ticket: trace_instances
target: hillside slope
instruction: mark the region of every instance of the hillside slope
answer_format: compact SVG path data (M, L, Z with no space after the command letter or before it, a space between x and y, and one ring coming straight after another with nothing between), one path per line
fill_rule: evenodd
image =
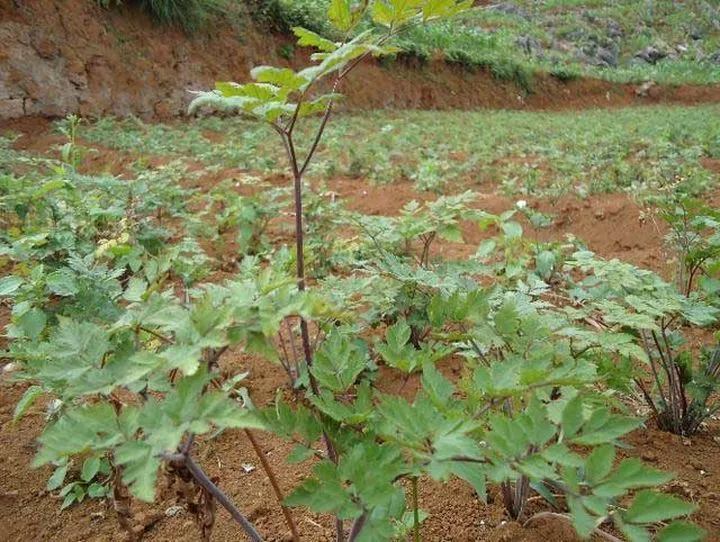
M228 25L217 25L191 36L178 29L156 26L141 13L129 7L105 11L91 1L55 0L0 0L0 119L30 116L58 117L74 112L84 115L137 115L144 118L177 116L183 112L189 100L188 89L207 89L216 80L243 80L252 66L263 63L300 65L308 61L308 51L298 50L287 56L288 37L267 33L248 25L240 32ZM354 80L362 84L346 85L347 108L471 108L478 107L555 109L651 102L683 103L720 102L720 86L690 86L641 88L592 79L564 81L551 76L535 76L530 92L511 81L501 81L484 68L473 70L439 60L429 62L397 61L380 64L369 62L354 73Z

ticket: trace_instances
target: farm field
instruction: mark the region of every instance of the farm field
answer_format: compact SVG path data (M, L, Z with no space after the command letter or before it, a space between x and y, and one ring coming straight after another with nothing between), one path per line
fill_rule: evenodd
M0 71L0 171L0 541L282 541L675 542L720 541L720 65L720 16L713 2L559 0L495 3L454 0L280 0L94 1L63 8L56 0L0 7ZM208 82L239 70L238 82ZM41 12L46 30L27 26ZM187 50L204 52L190 63Z
M359 235L351 227L356 217L397 217L411 201L426 202L471 191L468 208L499 214L527 202L519 217L530 243L565 243L570 237L605 258L620 258L672 280L677 264L664 238L669 228L657 214L655 201L678 189L715 205L720 164L720 132L707 118L720 116L718 106L657 107L560 113L426 112L338 116L309 175L315 205L324 209L322 236L332 247L317 265L318 281L358 272L366 265L354 257ZM135 220L147 220L161 211L167 213L167 249L177 249L188 269L180 271L182 280L217 283L238 272L251 235L244 233L243 212L267 225L257 241L265 252L290 245L289 179L277 149L269 131L238 120L211 118L166 124L105 120L79 125L71 146L72 171L63 166L70 123L17 122L4 133L0 166L4 180L3 205L8 220L11 200L25 195L7 189L20 180L30 195L55 179L67 184L41 198L71 206L73 215L115 213L94 235L116 240L124 234L128 192L137 191ZM37 433L44 423L44 403L33 407L22 424L11 424L12 411L28 384L9 384L10 372L3 383L2 432L3 527L7 539L120 537L105 503L96 500L58 513L59 501L43 488L52 469L27 470ZM420 502L430 516L423 525L423 540L457 540L576 540L571 528L560 522L541 520L526 529L507 521L497 495L493 504L482 505L463 482L421 484ZM642 457L656 467L678 473L669 490L700 505L699 524L710 532L720 532L717 522L720 500L717 424L714 420L692 440L663 433L648 424L627 438L632 447L621 454ZM288 534L246 436L230 432L198 445L199 457L272 539L282 540ZM219 363L223 374L248 371L246 385L257 405L273 403L276 390L287 386L283 368L235 348L227 352ZM196 539L187 516L167 517L164 512L173 506L173 490L167 489L158 506L142 508L135 521L149 540ZM437 242L431 258L455 260L471 257L495 232L482 232L472 220L460 221L463 240ZM280 472L282 485L289 488L308 470L282 466L293 445L263 434L259 444ZM382 391L411 397L417 392L420 377L384 367L378 385ZM314 540L331 539L329 518L305 511L297 517L302 534ZM233 539L235 526L220 512L214 539ZM238 195L240 208L213 212L220 196ZM439 365L449 378L460 378L463 364L453 358ZM690 335L692 349L705 343L708 332ZM14 264L15 274L30 273L32 260ZM645 414L642 402L626 397L629 408ZM12 259L5 255L5 273L13 270ZM539 511L549 506L536 501L529 510ZM20 234L6 228L6 243ZM248 465L248 472L228 466L240 464ZM11 315L5 305L3 325ZM453 130L462 121L467 130Z

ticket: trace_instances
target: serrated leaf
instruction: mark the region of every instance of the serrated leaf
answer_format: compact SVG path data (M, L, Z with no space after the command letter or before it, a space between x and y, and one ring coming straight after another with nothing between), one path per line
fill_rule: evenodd
M585 476L590 485L595 485L605 478L612 468L615 456L615 446L608 444L595 448L587 458L585 464Z
M422 384L423 389L428 393L433 402L439 405L446 405L453 394L453 384L443 376L433 363L424 363L423 369Z
M298 90L308 83L308 79L288 68L280 68L269 66L259 66L252 69L250 73L252 78L259 83L266 83L292 90Z
M693 524L685 522L675 522L662 530L657 536L657 542L695 542L704 540L708 533L703 529Z
M147 281L137 277L132 277L129 281L126 289L123 295L123 298L128 301L134 302L138 302L142 301L144 295L148 287Z
M333 331L318 350L311 371L320 385L334 392L340 393L348 390L355 382L360 373L367 368L369 360L366 352L359 348L357 344L351 342L341 332Z
M313 450L306 446L297 444L293 449L286 459L289 463L294 464L303 462L311 458L315 455Z
M504 222L501 227L505 236L509 239L518 239L522 237L523 233L523 228L519 223L510 221L508 222Z
M18 324L22 329L25 335L30 339L37 339L45 328L47 321L47 316L43 311L37 308L33 308L22 314L18 319Z
M572 441L578 444L590 446L611 442L637 428L643 423L641 419L621 416L611 416L602 426L590 429L586 431L585 427L581 433L572 438ZM591 426L594 414L586 425Z
M626 521L632 523L649 523L668 520L689 514L698 507L669 495L647 490L643 490L637 494L632 504L623 516Z
M583 410L583 401L580 396L576 396L568 402L562 414L562 427L565 438L569 438L573 436L577 433L584 423Z
M11 275L4 277L0 278L0 297L5 296L9 296L16 292L24 282L23 278L16 276Z
M568 504L572 517L572 522L575 529L582 539L588 538L595 531L597 524L596 519L590 515L584 507L581 500L575 497L568 497Z
M352 500L337 472L337 467L329 461L324 461L313 466L313 477L303 481L285 500L286 506L305 506L316 512L337 514L341 518L354 518L359 512L358 507Z
M14 423L20 420L37 399L39 397L43 394L43 389L39 386L33 385L26 390L14 409L13 420Z
M625 523L620 524L620 529L627 538L628 542L650 542L651 539L648 531L645 527L638 525L633 525Z
M123 481L128 487L133 495L139 499L148 502L153 502L155 494L155 485L157 477L157 471L160 465L160 459L154 452L152 447L142 442L135 441L126 443L117 448L115 452L115 462L123 466L122 477Z
M452 471L455 475L469 483L475 491L479 499L486 503L487 500L487 490L486 485L487 471L486 466L478 463L453 461Z
M330 21L336 28L342 32L347 32L353 25L353 19L351 9L350 0L331 0L327 14Z
M594 488L595 494L605 497L615 497L620 495L629 489L658 486L669 481L673 478L672 474L648 467L639 458L627 458L621 462L618 468L600 485Z
M298 38L298 45L315 47L325 52L333 52L339 47L331 41L305 28L297 26L293 28L293 32Z
M46 283L47 287L53 294L65 297L72 296L78 293L78 286L74 276L68 271L56 271L47 276Z

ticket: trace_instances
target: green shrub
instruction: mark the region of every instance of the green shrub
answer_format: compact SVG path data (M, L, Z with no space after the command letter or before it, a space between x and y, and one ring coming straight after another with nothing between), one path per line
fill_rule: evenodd
M152 19L161 24L168 25L177 25L189 32L195 31L202 27L211 16L225 13L232 4L231 0L140 0L139 5ZM96 0L97 4L105 9L123 5L124 0Z

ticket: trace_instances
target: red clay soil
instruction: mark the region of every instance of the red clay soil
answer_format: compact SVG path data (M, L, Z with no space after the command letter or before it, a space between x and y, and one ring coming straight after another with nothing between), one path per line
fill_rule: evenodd
M210 89L216 80L245 81L252 66L267 63L297 67L308 65L310 51L299 49L290 62L280 55L281 47L292 42L287 36L274 35L250 25L240 31L223 25L212 25L210 29L190 37L178 29L157 26L129 2L119 9L103 10L93 1L45 0L0 0L0 73L6 76L0 79L0 119L32 115L55 117L77 112L83 115L138 115L146 118L175 116L183 113L190 98L187 89ZM605 81L586 79L564 82L549 76L536 76L532 93L528 94L513 83L497 81L487 70L474 71L439 60L423 65L412 62L390 62L383 65L371 60L360 66L341 90L348 96L344 107L357 109L368 108L495 108L556 110L658 103L689 104L720 101L720 86L653 87L639 94L635 85L620 85Z

